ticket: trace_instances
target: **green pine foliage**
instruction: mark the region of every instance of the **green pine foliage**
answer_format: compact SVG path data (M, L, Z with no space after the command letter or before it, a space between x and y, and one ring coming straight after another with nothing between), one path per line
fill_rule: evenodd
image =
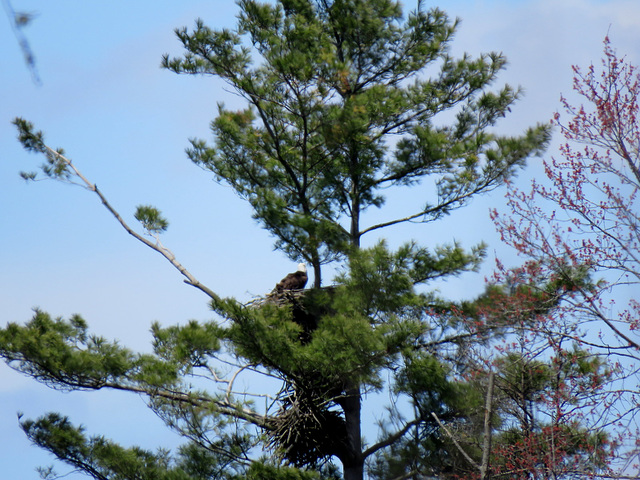
M187 52L182 58L164 58L163 66L179 73L210 75L222 78L249 104L245 110L231 111L221 105L212 126L215 144L193 138L189 157L227 183L252 204L257 219L277 238L276 246L295 259L303 258L314 266L316 286L321 286L321 265L347 256L364 234L382 228L385 224L361 227L361 215L368 209L384 205L384 188L422 184L423 205L413 205L405 218L390 220L389 225L413 220L430 222L463 205L476 194L492 190L515 173L529 155L540 153L550 134L547 126L535 126L518 138L500 137L492 129L521 93L508 85L494 93L488 90L507 61L496 53L471 58L453 59L447 51L457 24L438 9L426 10L419 1L418 8L404 17L400 4L386 0L372 1L284 1L273 4L242 0L237 30L213 30L198 21L193 31L183 29L176 31ZM444 112L456 114L452 126L441 126L438 117ZM428 178L435 188L426 190L423 180Z

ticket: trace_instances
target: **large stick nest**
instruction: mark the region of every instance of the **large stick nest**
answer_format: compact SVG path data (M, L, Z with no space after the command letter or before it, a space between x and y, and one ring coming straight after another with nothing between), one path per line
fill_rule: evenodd
M343 388L339 379L328 379L320 371L296 372L295 379L288 379L279 395L280 408L267 428L268 446L292 464L296 466L315 466L340 451L339 439L344 439L346 430L344 419L340 413L333 409L337 399L343 395ZM299 339L303 344L309 342L321 316L329 312L326 296L318 302L319 296L333 291L332 286L325 289L293 290L276 293L255 300L249 305L255 309L268 304L292 307L292 320L303 328Z
M305 386L288 384L281 394L281 406L270 427L268 445L289 462L296 466L314 466L339 452L339 439L344 439L346 430L344 419L338 412L330 409L331 394L316 386L309 385Z

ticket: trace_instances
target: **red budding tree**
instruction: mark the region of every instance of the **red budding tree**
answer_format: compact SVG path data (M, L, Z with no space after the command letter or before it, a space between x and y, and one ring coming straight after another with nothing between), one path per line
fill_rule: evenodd
M617 473L609 472L609 476L636 478L639 438L637 417L640 407L639 369L640 359L640 304L636 298L640 281L640 219L639 215L640 161L640 126L638 120L638 97L640 93L640 73L623 57L619 57L606 37L601 68L590 66L586 71L575 66L573 88L584 102L577 107L565 97L561 97L564 114L556 113L553 121L566 140L559 148L560 156L544 162L545 180L533 181L528 193L511 184L508 195L509 213L503 214L493 211L492 216L505 242L527 258L525 265L512 275L525 281L534 275L557 281L570 291L552 317L546 317L544 328L560 338L587 349L594 355L605 356L616 378L609 386L605 400L597 405L602 425L619 433L619 441L626 441L626 461Z
M481 452L483 462L457 478L482 480L504 478L515 480L555 480L584 479L610 475L609 465L616 451L617 443L609 434L601 414L613 375L606 358L593 354L573 339L576 329L563 313L564 304L576 296L575 285L586 286L586 276L575 271L570 278L563 278L552 272L546 273L531 262L528 269L498 274L478 301L463 306L460 316L471 321L480 333L491 332L488 343L477 342L467 357L476 360L467 367L467 382L480 385L487 402L480 419L457 430L459 448L479 458Z

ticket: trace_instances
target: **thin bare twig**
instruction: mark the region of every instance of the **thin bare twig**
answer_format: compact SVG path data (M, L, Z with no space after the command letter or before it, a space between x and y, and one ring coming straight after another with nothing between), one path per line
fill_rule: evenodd
M32 14L21 12L16 12L11 4L10 0L2 0L4 8L12 29L23 55L25 63L29 69L33 83L39 86L42 84L37 68L34 54L26 37L23 32L23 28L29 24L33 17Z
M433 417L446 434L446 435L450 437L456 447L461 453L468 462L476 469L481 470L481 466L476 463L467 453L457 441L454 436L440 420L435 412L431 412L432 417Z

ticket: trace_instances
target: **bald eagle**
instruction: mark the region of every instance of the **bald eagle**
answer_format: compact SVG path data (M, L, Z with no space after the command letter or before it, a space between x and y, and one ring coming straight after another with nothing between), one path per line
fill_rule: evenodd
M306 284L308 279L306 266L304 263L300 263L298 267L296 272L287 274L275 287L273 293L281 293L288 290L298 290L303 288Z

